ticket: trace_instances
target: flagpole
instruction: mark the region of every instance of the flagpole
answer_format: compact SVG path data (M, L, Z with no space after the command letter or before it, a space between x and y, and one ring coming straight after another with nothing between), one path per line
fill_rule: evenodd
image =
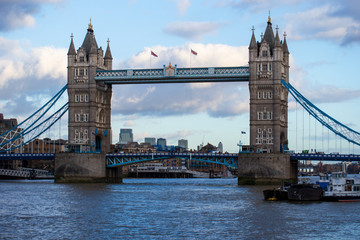
M192 55L191 51L191 49L189 54L190 64L190 76L191 74L191 53Z
M151 55L152 55L150 51L150 70L151 68Z

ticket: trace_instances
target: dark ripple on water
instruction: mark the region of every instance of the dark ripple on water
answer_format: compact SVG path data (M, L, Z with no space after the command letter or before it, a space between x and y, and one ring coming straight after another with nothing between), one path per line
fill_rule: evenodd
M262 191L265 187L237 187L237 179L125 179L123 184L55 184L50 181L0 181L0 230L0 239L310 239L358 239L359 233L358 222L360 222L359 211L360 203L339 203L317 202L310 203L278 202L267 202L263 200Z

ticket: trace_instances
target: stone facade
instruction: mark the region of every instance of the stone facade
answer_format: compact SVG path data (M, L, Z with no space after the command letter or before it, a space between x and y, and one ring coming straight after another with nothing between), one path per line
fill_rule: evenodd
M91 153L57 153L55 156L55 182L59 183L80 182L106 182L105 154Z
M276 34L274 37L270 15L265 33L261 38L261 42L257 42L254 35L254 28L249 47L249 63L250 77L249 81L250 101L250 146L257 152L272 152L277 153L282 152L287 148L288 142L287 136L288 124L288 92L281 82L282 79L287 82L289 81L289 53L285 36L282 42L279 38L278 29L276 29Z
M238 161L238 185L261 185L276 184L280 184L284 181L295 183L297 182L297 161L290 161L290 154L278 153L270 153L266 154L260 153L240 153Z
M106 53L104 57L104 52L101 47L99 49L96 41L92 25L90 22L85 38L81 47L76 52L72 37L68 53L68 95L69 99L68 126L68 133L69 145L80 151L87 152L100 152L105 153L109 152L111 143L111 108L112 86L99 81L94 80L97 70L112 70L112 56L108 42Z

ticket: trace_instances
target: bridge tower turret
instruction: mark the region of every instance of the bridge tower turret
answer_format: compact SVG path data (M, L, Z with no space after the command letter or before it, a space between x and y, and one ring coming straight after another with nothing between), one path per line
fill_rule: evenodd
M87 33L81 47L76 52L72 36L68 54L68 93L69 101L68 124L68 135L69 145L78 151L93 152L93 151L106 153L110 150L111 140L111 106L112 86L95 80L97 70L112 70L112 59L109 45L108 43L106 55L104 59L104 51L98 47L95 37L91 20L88 26Z
M282 79L287 82L289 81L289 52L287 46L286 39L282 42L279 37L278 28L276 28L276 36L274 36L270 15L269 16L265 33L261 38L261 42L257 42L254 35L254 27L249 47L249 60L250 78L249 82L250 98L250 145L258 152L272 152L277 153L282 152L287 148L288 142L287 134L288 128L287 112L288 108L288 92L281 82Z

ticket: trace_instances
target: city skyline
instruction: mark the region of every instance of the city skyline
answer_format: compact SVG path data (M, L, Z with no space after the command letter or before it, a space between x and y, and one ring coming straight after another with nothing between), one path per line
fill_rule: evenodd
M357 108L360 94L360 84L357 80L357 57L360 51L360 19L357 13L358 5L356 1L347 1L340 3L334 0L323 2L292 1L286 2L280 0L269 3L261 1L192 1L188 0L160 1L106 1L101 12L92 1L30 1L24 2L0 2L0 49L0 111L7 117L22 120L36 110L59 90L66 82L66 55L72 35L76 50L80 47L91 19L98 45L105 49L109 38L114 61L113 69L142 68L160 68L171 63L180 67L193 67L228 66L246 66L248 61L248 51L253 25L256 39L265 31L269 10L274 30L278 25L281 36L286 32L290 55L290 82L306 97L336 119L355 130L360 131ZM189 148L195 149L200 142L223 143L224 151L237 152L239 139L247 144L249 140L249 96L247 83L132 85L113 86L112 119L113 143L117 143L117 131L121 128L136 128L138 133L134 140L151 136L167 138L169 144L174 145L178 139L185 138L189 140ZM314 129L314 121L309 119L289 96L289 137L290 149L308 148L308 142L312 142L311 148L315 148L314 139L318 139L317 148L327 148L327 132L324 140L320 135L321 125ZM63 139L68 134L65 125L62 131ZM303 131L307 132L306 143L301 137ZM330 141L330 145L339 147L341 144ZM18 91L13 91L15 84ZM343 148L348 147L344 141ZM62 124L68 121L64 118Z

